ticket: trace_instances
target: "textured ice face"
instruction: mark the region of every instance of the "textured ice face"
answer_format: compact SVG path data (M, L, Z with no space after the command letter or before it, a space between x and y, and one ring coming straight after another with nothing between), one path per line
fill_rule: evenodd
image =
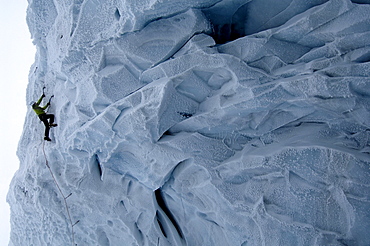
M370 3L366 1L333 0L297 1L229 0L215 1L102 1L98 0L62 1L30 1L28 21L38 52L29 76L28 100L36 99L45 83L49 94L56 95L50 110L56 115L58 127L51 130L52 143L46 143L44 157L41 147L43 130L32 112L27 113L25 128L18 150L21 165L12 182L8 197L12 213L11 245L21 245L25 242L36 245L70 245L73 236L63 201L45 164L45 157L65 194L73 193L66 201L73 221L80 221L73 229L75 241L78 245L247 245L366 245L370 240L367 232L370 228L369 198L370 53Z

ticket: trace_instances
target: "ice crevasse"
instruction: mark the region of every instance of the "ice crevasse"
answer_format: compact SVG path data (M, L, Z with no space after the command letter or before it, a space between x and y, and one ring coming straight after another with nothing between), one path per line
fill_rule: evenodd
M370 0L317 0L309 1L287 0L280 1L260 0L142 0L138 1L66 0L29 0L27 20L37 53L29 74L27 101L38 99L45 85L47 96L55 95L49 112L55 114L58 127L51 129L52 142L44 142L42 125L30 108L27 114L17 153L20 160L20 167L12 180L7 199L11 207L11 237L9 245L216 245L244 246L251 245L370 245L370 34ZM65 195L72 194L64 200L56 184Z

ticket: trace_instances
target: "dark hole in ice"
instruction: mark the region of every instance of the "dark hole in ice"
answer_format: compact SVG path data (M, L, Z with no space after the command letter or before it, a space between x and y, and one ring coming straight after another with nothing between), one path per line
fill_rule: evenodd
M117 8L115 12L115 17L118 21L120 19L121 15L119 9Z
M247 4L245 4L234 10L234 12L224 13L222 12L223 8L222 7L218 7L206 9L203 9L203 12L210 21L212 25L212 33L211 35L214 39L217 44L223 44L237 39L246 35L245 26L245 22L247 15Z
M99 172L100 177L102 178L103 171L102 170L98 155L95 155L96 165Z
M185 118L189 118L190 117L194 115L192 113L182 112L176 112L179 114L183 117Z

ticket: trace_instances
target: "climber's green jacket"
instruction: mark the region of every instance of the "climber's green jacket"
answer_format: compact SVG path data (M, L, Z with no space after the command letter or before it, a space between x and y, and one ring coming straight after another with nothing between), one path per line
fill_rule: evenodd
M38 115L45 114L45 110L46 110L49 105L50 107L50 103L48 103L43 107L41 107L39 106L42 100L45 96L46 95L42 95L39 100L35 103L32 104L32 107L36 114Z

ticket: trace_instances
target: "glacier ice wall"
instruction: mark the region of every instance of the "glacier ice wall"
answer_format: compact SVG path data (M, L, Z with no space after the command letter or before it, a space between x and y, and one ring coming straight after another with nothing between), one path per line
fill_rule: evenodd
M40 96L43 86L47 86L47 96L55 95L50 112L55 114L58 126L50 131L53 142L43 143L43 127L30 108L27 114L18 152L20 167L13 179L7 199L11 207L11 245L72 245L72 240L79 245L370 245L370 213L370 2L366 0L267 1L263 0L142 0L138 1L66 0L30 0L27 20L37 51L35 62L30 71L27 92L27 102ZM73 222L79 221L72 230L63 200L44 161L47 161L63 193L72 195L66 199Z

